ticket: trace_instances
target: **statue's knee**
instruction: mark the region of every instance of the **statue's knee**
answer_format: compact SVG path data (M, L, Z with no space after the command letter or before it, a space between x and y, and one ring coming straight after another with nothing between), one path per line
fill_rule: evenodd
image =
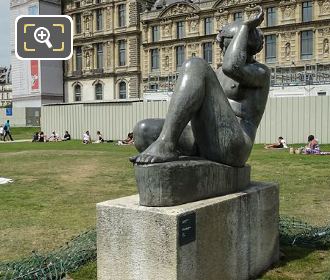
M143 121L139 121L135 126L133 130L133 134L135 146L139 152L141 152L146 149L147 145L146 140L147 142L146 138L145 134L146 134L147 125L144 119Z
M185 61L182 67L183 69L187 71L196 70L201 71L202 69L206 69L210 67L206 61L204 59L196 57L193 57Z
M133 130L134 139L136 148L140 151L140 152L144 150L153 142L157 139L161 131L162 127L164 123L164 119L146 119L138 122L135 126Z
M138 137L142 136L146 133L147 129L147 121L145 120L141 120L143 121L139 121L135 126L133 130L134 138L135 136Z

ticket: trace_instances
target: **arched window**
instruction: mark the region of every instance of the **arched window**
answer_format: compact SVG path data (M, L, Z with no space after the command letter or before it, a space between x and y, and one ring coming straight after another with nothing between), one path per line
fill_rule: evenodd
M77 83L74 87L74 101L79 101L77 102L81 101L81 86L78 84Z
M103 100L103 87L101 83L97 83L95 86L95 99L98 100Z
M119 83L119 99L125 99L127 98L126 87L126 83L122 81L122 82Z

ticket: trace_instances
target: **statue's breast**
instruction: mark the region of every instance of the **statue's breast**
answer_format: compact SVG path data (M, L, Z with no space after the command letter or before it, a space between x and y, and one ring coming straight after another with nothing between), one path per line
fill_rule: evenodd
M217 76L220 83L222 87L227 98L237 101L244 99L245 94L244 93L244 89L241 88L239 83L225 75L222 71L221 68L218 74L217 72Z
M231 80L223 86L223 88L224 92L227 97L227 98L238 101L244 98L244 95L242 90L240 90L240 86L239 83L235 82L236 81Z

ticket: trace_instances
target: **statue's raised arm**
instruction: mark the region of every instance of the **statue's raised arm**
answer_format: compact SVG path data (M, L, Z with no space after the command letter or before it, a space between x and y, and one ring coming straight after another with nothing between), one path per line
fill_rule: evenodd
M246 21L241 24L233 24L226 27L222 30L218 36L221 45L221 37L223 37L224 53L224 60L222 68L223 72L229 77L247 86L264 86L264 79L269 78L269 73L267 67L264 65L254 63L253 55L261 51L263 47L263 36L261 32L257 27L261 24L264 19L264 12L260 6L258 15L254 18ZM231 38L232 33L236 34ZM228 45L228 38L230 42Z
M183 64L170 104L166 119L149 119L139 122L134 129L134 136L136 147L141 153L131 159L132 163L143 164L172 161L177 160L180 155L196 156L227 165L239 167L244 166L250 154L255 137L256 131L264 111L268 95L270 74L268 68L264 65L255 61L254 56L263 48L263 36L258 27L265 17L262 9L258 6L259 12L255 18L244 22L235 22L223 27L217 37L224 56L223 66L216 73L204 59L192 57Z

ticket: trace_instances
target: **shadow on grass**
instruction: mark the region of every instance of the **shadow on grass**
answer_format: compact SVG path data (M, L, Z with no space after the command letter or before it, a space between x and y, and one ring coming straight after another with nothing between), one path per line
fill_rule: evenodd
M281 245L280 248L280 261L276 264L272 266L269 270L263 273L258 279L267 280L292 280L315 279L330 280L330 271L327 266L321 265L322 260L328 258L328 254L326 249L314 248L305 248L297 246Z
M275 266L277 267L281 267L286 265L290 262L291 262L295 260L303 259L315 251L316 251L316 249L308 248L303 248L295 246L281 246L280 249L280 262Z
M82 267L75 272L69 274L70 279L69 277L68 279L78 280L96 280L97 278L97 268L96 261L93 261Z

